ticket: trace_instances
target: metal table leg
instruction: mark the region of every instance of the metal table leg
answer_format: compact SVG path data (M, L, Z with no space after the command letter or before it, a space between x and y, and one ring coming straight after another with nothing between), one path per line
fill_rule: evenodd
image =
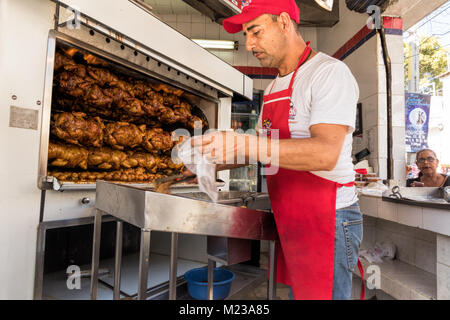
M35 282L34 289L34 300L41 300L42 298L43 284L44 266L45 248L46 228L44 224L40 223L38 229L37 237L36 260Z
M114 280L114 292L113 299L115 300L119 300L120 298L120 291L121 269L122 252L123 232L123 222L121 221L117 221L116 230L116 238L115 257Z
M176 300L176 294L177 272L177 268L178 246L178 233L172 233L171 236L171 243L170 264L169 285L169 300Z
M149 259L150 253L150 238L151 232L145 229L141 229L140 255L139 266L139 273L138 296L138 300L144 300L147 298L146 296L148 276Z
M276 297L276 281L277 273L276 266L277 268L276 261L276 254L277 256L276 247L276 241L269 241L269 275L268 296L268 300L274 300Z
M214 274L214 270L216 266L216 262L214 260L208 259L208 300L213 300L213 288Z
M90 287L91 295L91 300L97 300L98 282L98 275L99 261L100 247L101 233L102 213L100 210L96 210L94 222L93 248L92 256L91 277L91 289Z

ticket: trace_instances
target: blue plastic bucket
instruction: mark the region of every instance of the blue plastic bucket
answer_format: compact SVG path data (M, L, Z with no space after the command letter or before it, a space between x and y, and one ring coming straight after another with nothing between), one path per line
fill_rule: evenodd
M184 275L184 277L187 282L188 292L191 297L198 300L208 300L208 270L207 266L202 268L197 268L187 271ZM220 268L214 268L213 285L213 300L223 300L229 295L231 284L235 277L234 273L228 270Z

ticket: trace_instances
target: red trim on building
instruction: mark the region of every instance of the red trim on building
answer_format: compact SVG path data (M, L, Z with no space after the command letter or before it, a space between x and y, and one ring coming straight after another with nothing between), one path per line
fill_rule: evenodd
M367 36L374 30L370 29L365 25L362 29L361 29L336 52L333 56L333 57L337 59L341 59L344 55L354 47Z
M247 75L258 75L273 76L277 76L278 74L278 69L276 68L259 67L247 66L234 66L234 68Z
M384 26L386 29L390 29L403 30L403 22L402 18L392 17L383 17L384 22Z
M342 59L347 53L353 49L363 41L367 37L375 30L369 29L366 25L361 29L349 40L340 48L336 52L333 57L337 59ZM383 17L384 25L385 29L396 30L403 31L403 21L401 18L393 17ZM368 37L366 41L369 39Z

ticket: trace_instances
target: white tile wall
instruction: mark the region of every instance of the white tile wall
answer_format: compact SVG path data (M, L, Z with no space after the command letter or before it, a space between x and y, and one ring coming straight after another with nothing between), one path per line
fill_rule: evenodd
M378 176L384 179L388 178L387 177L387 157L379 157L378 160Z
M378 96L378 124L380 125L387 126L387 95L384 93L379 93Z
M396 160L405 160L406 156L405 149L405 127L404 125L402 126L393 126L392 128L393 140L393 158Z
M450 267L450 238L449 236L437 235L437 261L442 264L444 264Z
M378 95L374 94L373 95L359 101L362 103L363 119L363 128L367 128L368 129L374 127L376 127L378 123Z
M438 300L450 300L450 267L446 265L439 263L437 265L437 296Z
M373 37L365 43L343 61L350 69L358 84L360 93L360 101L361 101L373 95L378 93L377 84L378 73L376 71L376 52L377 44L376 37ZM348 39L347 39L341 44L344 44Z
M378 157L381 159L387 159L387 126L385 125L381 125L381 123L380 122L377 128L378 138Z
M396 257L400 260L409 264L415 265L414 264L415 262L416 252L414 243L413 238L404 235L400 233L395 233L395 232L390 235L393 242L396 246L397 248L397 252Z
M391 57L391 63L396 64L403 64L404 60L403 47L403 40L402 36L394 35L386 35L386 40L388 48L390 59ZM381 45L378 51L379 55L379 61L383 62L383 57L381 47Z
M416 238L414 242L415 250L415 259L413 264L418 267L432 274L436 274L436 263L437 259L436 246L436 242L432 243L417 239Z
M392 67L392 94L399 95L404 94L405 89L404 84L404 67L403 63L399 64L400 63L393 63L391 67Z
M398 222L405 225L413 227L422 227L422 207L415 206L411 206L399 204L398 207Z
M417 228L415 228L414 231L414 237L417 239L423 240L432 243L436 243L436 237L437 237L436 233L430 231Z
M191 18L191 22L194 23L200 23L205 24L206 22L206 16L201 14L197 14L199 15L192 15Z
M220 31L221 25L220 25L216 23L208 23L206 27L205 38L208 39L219 39L220 37Z
M192 16L190 15L185 14L185 15L178 14L177 16L176 14L176 21L178 22L182 22L191 23L192 21Z
M397 127L403 126L404 128L405 124L405 95L403 94L393 94L392 99L393 110L392 111L392 122L393 126L399 126Z
M450 213L446 210L427 208L423 208L423 225L425 229L430 230L443 235L450 236Z
M402 160L394 160L394 164L393 173L394 179L398 181L398 185L401 186L405 186L406 184L406 160L404 159Z

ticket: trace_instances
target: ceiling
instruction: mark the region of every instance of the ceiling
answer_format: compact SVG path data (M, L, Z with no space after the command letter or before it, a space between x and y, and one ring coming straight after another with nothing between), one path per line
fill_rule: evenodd
M157 14L168 15L172 14L175 15L179 14L182 15L186 14L193 15L200 15L201 13L188 4L181 0L143 0L147 3L153 8L153 12Z
M223 19L235 14L230 8L223 4L218 0L143 0L153 8L153 12L157 14L186 14L195 15L202 14L207 16L218 23L222 23ZM300 26L317 27L331 27L339 21L339 1L335 0L332 12L328 12L317 5L314 0L296 0L301 12Z

